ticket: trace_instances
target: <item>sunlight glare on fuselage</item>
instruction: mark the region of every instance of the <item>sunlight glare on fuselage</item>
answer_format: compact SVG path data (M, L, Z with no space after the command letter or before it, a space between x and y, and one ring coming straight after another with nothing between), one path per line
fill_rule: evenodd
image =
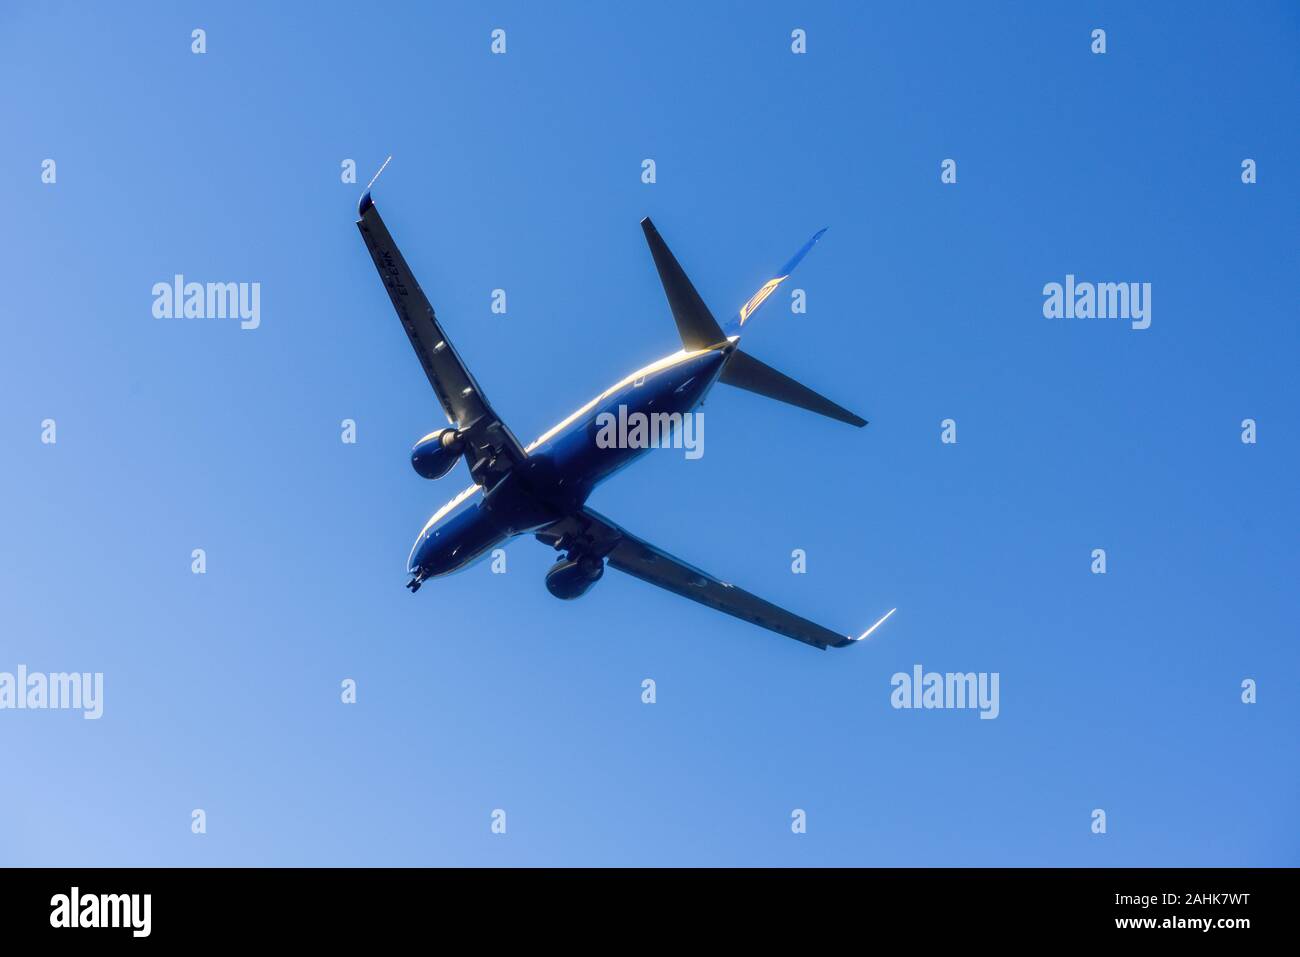
M709 349L681 350L660 359L632 373L620 380L541 435L524 449L527 454L553 438L581 417L590 412L600 403L626 386L638 380L715 350ZM482 488L477 484L473 484L439 509L429 520L420 533L421 538L438 522Z

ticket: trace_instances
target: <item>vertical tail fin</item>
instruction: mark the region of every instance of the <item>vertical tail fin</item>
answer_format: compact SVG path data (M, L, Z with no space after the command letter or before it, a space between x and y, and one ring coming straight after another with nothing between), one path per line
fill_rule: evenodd
M866 426L866 420L737 348L730 356L720 375L720 381L857 427ZM739 336L745 324L787 279L825 232L825 227L813 235L742 307L723 329L728 336Z
M641 223L659 274L684 347L689 350L715 348L731 337L739 335L743 326L793 271L826 231L821 229L799 249L789 261L750 298L724 328L719 325L651 221L647 216ZM719 377L722 382L859 427L866 425L866 420L736 348L729 356Z
M744 325L783 282L788 279L798 265L826 231L825 227L811 237L784 265L773 278L766 281L759 289L741 308L737 315L731 318L723 329L728 336L738 335Z

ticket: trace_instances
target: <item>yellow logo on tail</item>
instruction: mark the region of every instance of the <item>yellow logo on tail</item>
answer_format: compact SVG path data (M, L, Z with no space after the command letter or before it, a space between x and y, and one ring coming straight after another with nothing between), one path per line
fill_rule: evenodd
M740 322L742 326L750 315L759 308L770 295L789 275L784 275L770 280L763 285L740 310Z

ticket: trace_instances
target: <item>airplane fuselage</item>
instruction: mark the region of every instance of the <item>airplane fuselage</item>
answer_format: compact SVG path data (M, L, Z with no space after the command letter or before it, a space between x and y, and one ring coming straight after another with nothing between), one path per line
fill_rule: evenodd
M623 421L635 415L685 415L695 411L713 385L734 345L734 338L719 347L673 353L623 378L527 446L527 464L510 472L490 490L473 484L433 515L418 536L408 560L408 571L421 579L443 576L464 569L513 537L530 533L582 507L594 488L650 449L645 443L598 443L598 432L607 415Z
M640 222L683 348L624 377L525 447L491 405L466 363L453 346L367 191L358 205L358 228L403 329L450 426L423 436L411 449L412 469L425 480L440 480L463 461L474 483L436 512L423 527L408 557L409 590L416 593L426 580L462 570L516 536L529 535L561 554L546 572L545 587L558 600L581 598L611 569L717 611L823 650L849 645L869 637L888 615L856 637L813 622L686 562L639 537L586 504L594 488L652 448L679 447L691 459L703 453L703 415L696 411L717 381L860 428L867 421L738 348L743 327L825 233L815 233L724 325L718 322L648 217Z

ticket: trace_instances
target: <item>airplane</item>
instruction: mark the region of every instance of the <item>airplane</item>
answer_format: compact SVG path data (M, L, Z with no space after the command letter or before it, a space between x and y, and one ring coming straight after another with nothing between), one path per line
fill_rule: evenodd
M553 596L571 601L586 593L603 575L606 565L722 612L821 649L849 646L867 638L897 609L892 609L861 635L845 635L805 619L703 571L646 542L586 505L594 488L641 456L647 447L603 447L595 438L602 413L693 413L717 381L754 392L860 428L867 421L739 349L743 328L825 233L821 229L723 325L719 325L648 216L640 221L682 342L682 349L627 375L524 447L496 412L447 337L423 291L380 216L368 186L359 203L357 225L402 324L450 425L420 438L411 451L412 466L423 479L441 479L463 458L474 482L436 512L420 531L408 559L409 588L414 594L426 580L465 569L511 539L528 534L563 554L546 574L545 585Z

